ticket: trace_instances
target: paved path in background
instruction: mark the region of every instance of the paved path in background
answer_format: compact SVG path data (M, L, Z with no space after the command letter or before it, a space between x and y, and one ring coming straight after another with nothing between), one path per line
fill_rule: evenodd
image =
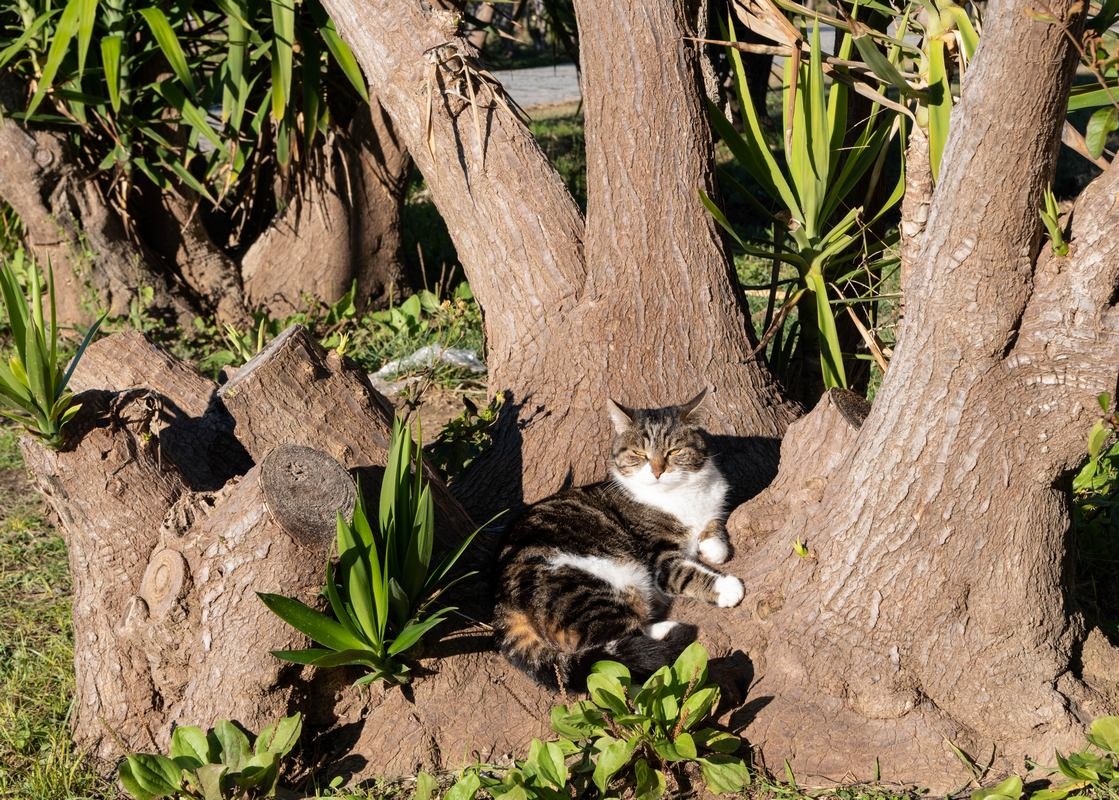
M511 70L493 71L494 76L502 83L508 93L519 105L527 110L536 107L578 102L581 96L575 64L560 64L560 65Z

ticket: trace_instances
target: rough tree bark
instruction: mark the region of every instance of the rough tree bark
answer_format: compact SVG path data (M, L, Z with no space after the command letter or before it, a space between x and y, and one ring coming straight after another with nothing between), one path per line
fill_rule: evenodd
M51 264L55 273L59 319L66 323L90 323L105 309L113 316L127 316L134 300L140 300L147 314L186 322L194 314L214 315L218 321L243 325L251 312L261 307L277 318L304 307L304 295L333 303L357 281L359 305L382 305L405 286L400 258L401 212L411 163L383 110L375 103L357 112L350 132L327 147L319 172L309 171L292 201L239 261L213 241L195 204L148 184L132 202L126 219L106 200L101 183L78 164L64 137L50 131L25 129L11 120L0 120L0 199L12 206L22 221L29 250L41 265ZM141 288L152 290L150 299L142 296ZM13 105L0 97L0 107Z
M346 469L370 470L384 465L391 412L360 372L325 352L301 328L291 328L221 389L134 333L110 337L92 346L74 376L82 405L66 448L56 453L27 438L22 443L25 460L38 487L58 516L67 542L74 579L74 617L77 700L72 726L77 744L109 762L130 750L165 748L173 725L191 720L203 725L229 717L255 729L296 708L315 708L323 725L335 722L329 712L341 696L352 705L357 692L343 693L344 675L307 676L270 656L269 650L302 647L306 640L268 611L255 596L257 591L279 592L313 603L321 588L337 512L352 509L355 488ZM440 535L446 545L460 540L471 524L437 478L432 477Z
M252 245L241 260L249 307L266 307L273 316L283 316L304 308L307 295L332 304L356 283L359 306L383 305L405 285L400 256L402 210L411 161L396 135L393 126L374 96L370 107L359 110L346 137L334 135L315 159L315 166L300 177L297 191L269 228Z
M945 739L980 757L996 746L1001 766L1079 743L1082 722L1105 710L1115 649L1064 607L1061 572L1068 518L1062 480L1080 459L1097 392L1115 390L1119 357L1117 165L1098 178L1076 201L1067 258L1039 251L1038 200L1051 172L1073 66L1082 3L1058 0L1039 16L1025 0L995 0L988 8L984 37L956 110L941 177L922 225L906 231L906 315L893 361L872 409L833 393L788 432L776 481L731 517L736 571L749 588L741 607L721 612L681 602L672 615L698 621L728 690L724 719L775 762L787 756L798 774L869 777L877 759L884 777L947 789L964 772ZM496 386L511 392L523 441L503 440L501 470L524 478L525 498L595 472L594 429L601 393L618 388L655 403L704 374L716 385L715 422L729 433L770 436L791 411L784 404L761 416L762 398L777 397L755 362L736 356L748 346L717 239L690 199L707 172L674 156L698 147L694 68L669 2L643 5L637 18L620 1L578 12L607 41L633 41L608 76L632 87L629 112L604 89L603 46L584 37L590 193L586 226L523 128L498 106L485 108L485 139L476 140L469 110L450 89L468 52L435 12L377 2L357 12L347 0L330 5L418 160L456 236L494 339ZM191 576L205 575L210 553L236 547L214 522L240 514L270 526L257 495L270 446L285 440L322 449L349 467L373 467L383 459L384 407L363 380L296 330L281 339L212 400L208 384L187 391L182 368L166 361L113 379L111 396L89 394L74 448L54 455L27 444L26 456L70 540L78 609L79 741L107 748L103 721L125 732L125 746L164 735L183 695L172 680L164 702L161 673L124 638L150 624L164 594L145 596L144 574L172 540ZM261 672L270 685L254 708L301 707L349 758L341 762L352 774L392 774L498 758L545 731L549 697L492 654L483 626L469 625L442 640L411 696L397 690L347 691L319 675L299 684ZM169 432L193 418L258 462L234 484L226 474L209 510L170 447ZM245 587L302 557L277 529L261 528L277 553L225 578ZM204 643L195 609L206 601L189 592L173 635ZM162 401L128 391L139 376L185 413L183 421L160 413ZM211 636L238 637L241 649L264 648L245 630L219 626ZM433 80L431 130L423 125L424 70ZM707 308L678 336L677 308ZM484 621L488 595L475 585L470 616ZM150 568L173 584L179 563L171 558ZM636 125L645 112L672 119L675 137L662 124ZM89 682L95 668L112 678L108 692ZM218 706L200 696L191 712L202 717ZM792 553L797 538L807 542L809 557ZM487 251L507 270L486 269ZM455 522L444 520L443 537L454 539ZM217 544L190 563L210 535ZM741 486L759 477L742 470ZM196 513L181 524L184 504Z
M423 4L329 0L326 5L357 56L429 186L485 315L490 392L508 398L489 454L455 485L476 516L539 498L567 482L583 482L602 474L609 428L601 411L608 396L640 404L677 403L703 385L713 388L708 412L745 491L759 488L772 474L777 441L796 410L783 402L764 368L749 355L744 314L734 290L727 256L696 191L711 184L710 136L697 90L699 76L683 9L664 1L637 8L630 3L575 4L582 25L593 31L581 48L588 168L587 222L528 132L500 100L500 88L478 77L473 48L458 35L456 15ZM482 135L475 128L466 80L472 80Z
M0 119L0 197L16 211L22 221L30 253L42 264L53 265L59 320L64 324L92 322L100 305L115 315L126 315L141 285L153 289L152 306L181 314L189 305L175 297L171 282L151 268L152 255L129 240L118 215L106 202L95 183L84 176L69 155L67 145L61 136L43 131L29 132L10 119Z
M769 750L795 753L804 770L829 774L870 765L877 749L885 774L930 779L953 761L943 737L978 755L996 744L1009 763L1028 755L1044 763L1055 748L1078 745L1084 721L1107 709L1100 693L1081 679L1094 669L1082 663L1083 621L1067 611L1060 586L1068 518L1063 479L1082 457L1096 393L1114 390L1119 362L1119 333L1113 295L1119 273L1113 229L1119 172L1114 166L1080 196L1073 214L1073 250L1066 259L1039 250L1038 200L1052 173L1064 104L1076 56L1069 42L1079 32L1081 6L1070 2L1048 7L1056 23L1042 19L1024 2L1009 0L991 5L982 46L965 84L927 219L911 204L906 218L923 223L907 230L905 285L906 315L894 358L869 416L819 489L820 501L797 509L759 548L744 547L737 561L752 587L742 615L720 632L748 651L760 676L750 693L772 700L744 719L746 735ZM779 479L806 477L811 461L783 459ZM808 538L812 560L793 558L789 548L796 537ZM735 519L749 520L755 509L749 504Z

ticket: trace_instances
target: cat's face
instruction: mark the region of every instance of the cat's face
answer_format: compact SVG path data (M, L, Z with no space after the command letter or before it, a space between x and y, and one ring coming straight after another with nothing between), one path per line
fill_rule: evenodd
M627 482L668 488L687 482L707 464L709 457L707 441L703 431L694 421L693 414L706 394L706 390L682 405L656 409L631 409L611 401L607 403L616 432L613 444L612 461L615 473Z

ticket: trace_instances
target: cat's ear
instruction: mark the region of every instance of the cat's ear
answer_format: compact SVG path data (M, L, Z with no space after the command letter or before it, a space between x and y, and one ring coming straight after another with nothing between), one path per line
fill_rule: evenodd
M607 405L616 433L620 434L626 430L632 425L634 416L634 410L621 405L608 398Z
M705 387L694 397L680 406L679 407L679 413L681 421L688 421L693 412L698 408L706 396L708 389Z

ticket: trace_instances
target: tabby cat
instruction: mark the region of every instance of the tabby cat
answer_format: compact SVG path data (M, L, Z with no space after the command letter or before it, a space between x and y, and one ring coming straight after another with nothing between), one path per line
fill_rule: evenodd
M727 484L710 454L707 436L692 418L706 393L706 389L683 405L652 409L632 409L607 401L615 429L610 480L560 492L529 507L509 527L498 556L499 582L494 624L499 647L508 660L543 684L567 686L598 658L618 659L637 672L648 673L671 661L687 642L680 640L685 627L672 620L656 621L666 613L668 595L694 597L722 607L736 606L745 594L741 581L703 564L723 564L730 557L724 521Z

